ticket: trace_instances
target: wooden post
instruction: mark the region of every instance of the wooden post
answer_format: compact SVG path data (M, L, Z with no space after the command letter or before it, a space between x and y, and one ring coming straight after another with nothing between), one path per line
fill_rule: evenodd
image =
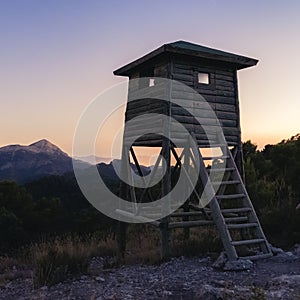
M235 161L237 167L242 179L243 183L245 183L245 175L243 161L242 143L241 140L241 133L240 114L239 102L238 91L238 81L237 72L234 72L233 80L234 82L235 97L236 105L237 123L237 127L239 131L238 145L237 145Z
M236 160L236 164L238 169L243 182L245 185L245 175L243 153L243 147L241 141L238 146Z
M118 260L122 260L124 258L126 249L126 234L127 224L124 222L118 221L117 228L117 256Z
M165 168L165 174L162 180L162 197L168 195L171 189L171 169L170 146L170 142L167 138L163 138L162 149L162 155L164 159L163 158L162 163L163 171ZM170 257L170 245L169 247L170 232L168 227L169 221L169 217L167 216L162 219L161 230L162 239L161 242L161 257L164 261ZM162 209L168 209L171 201L167 201L170 203L165 202Z
M127 226L126 222L118 221L117 230L117 255L118 259L120 259L124 258L126 247L126 232ZM122 157L121 166L121 177L124 178L127 176L127 165L126 161L128 153L127 147L125 146L123 141ZM119 196L122 199L126 199L127 197L128 190L128 186L121 178Z
M167 260L170 256L170 249L169 242L170 236L168 226L168 221L166 216L162 221L160 229L161 229L161 234L162 238L161 243L161 256L162 260Z
M183 168L185 168L187 174L189 174L190 161L190 157L189 155L190 153L189 148L182 150L185 151L184 159ZM189 239L190 235L190 231L189 227L185 227L184 230L184 239L187 240ZM189 212L189 204L190 196L185 202L183 206L184 212ZM185 215L184 217L183 215L183 221L185 222L189 221L189 216ZM189 183L187 182L186 182L186 188L188 189L188 193L190 189ZM190 147L189 146L189 144L187 143L186 147Z

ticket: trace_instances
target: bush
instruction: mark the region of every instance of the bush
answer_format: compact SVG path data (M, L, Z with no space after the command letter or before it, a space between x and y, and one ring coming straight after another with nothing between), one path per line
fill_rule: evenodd
M257 287L253 287L252 290L252 296L247 300L265 300L267 299L265 293L265 291L261 288Z
M46 285L52 285L79 274L87 273L91 257L95 255L114 255L115 251L112 247L112 243L100 241L96 236L92 237L90 236L85 238L74 237L58 238L53 242L49 242L33 245L29 251L34 264L34 287L40 287Z
M184 233L180 234L179 232L173 234L173 240L172 255L177 256L196 257L202 254L212 253L215 252L219 253L223 247L217 231L215 228L209 227L205 228L202 227L198 228L190 228L190 235L189 239L185 240L184 237Z
M16 247L24 237L24 233L22 229L22 224L15 214L8 210L4 207L0 207L0 251L4 252L9 249L12 245Z
M72 243L68 245L66 244L64 245L56 242L54 245L49 244L40 246L36 249L34 261L35 265L34 274L34 286L38 287L46 285L52 285L65 279L70 275L74 275L86 272L88 264L88 258L85 254L80 247L76 246Z

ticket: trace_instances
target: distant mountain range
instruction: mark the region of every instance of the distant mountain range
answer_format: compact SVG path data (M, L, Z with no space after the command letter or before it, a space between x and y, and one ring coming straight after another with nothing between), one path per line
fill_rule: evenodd
M82 156L74 157L75 159L92 164L106 163L107 164L111 162L112 160L112 158L106 157L100 157L92 155L87 155L89 156Z
M44 177L54 175L61 175L73 173L73 169L72 158L58 147L45 139L44 139L27 146L21 145L10 145L0 148L0 181L7 180L12 180L22 184ZM107 179L116 179L118 178L111 162L108 164L102 162L97 165L99 173ZM92 163L101 161L101 158L89 156L90 157L76 158L76 159L82 169L90 168ZM150 173L150 169L146 167L142 167L144 174ZM137 172L136 168L132 167L134 171Z
M14 180L20 183L28 182L49 175L61 175L67 172L72 172L72 158L55 145L44 139L28 146L16 145L11 145L0 148L0 180Z

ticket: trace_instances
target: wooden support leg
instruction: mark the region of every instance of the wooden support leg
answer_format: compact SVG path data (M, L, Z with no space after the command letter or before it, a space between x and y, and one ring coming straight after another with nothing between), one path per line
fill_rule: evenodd
M187 173L189 173L190 161L190 153L189 149L186 149L184 157L184 161L183 166L185 169ZM189 227L185 227L184 230L184 240L188 240L190 236L190 229ZM189 202L190 198L188 198L184 204L183 206L184 212L189 212ZM185 222L189 221L189 217L184 215L183 220ZM186 188L190 190L190 187L187 181L186 183ZM188 148L188 145L187 146Z
M162 197L168 195L171 189L171 167L170 146L170 142L168 139L164 138L162 146L162 155L164 159L162 161L163 167L166 171L164 176L162 180ZM162 245L161 252L161 256L163 260L169 259L170 255L170 246L169 248L170 232L168 226L169 221L169 217L168 216L162 219L161 232L162 237L161 244ZM165 199L167 200L163 205L163 209L168 209L171 204L168 200L169 199Z
M126 232L127 224L124 222L118 221L117 228L117 258L120 260L124 258L126 247ZM122 178L125 178L127 171L127 165L126 161L128 150L123 145L122 153L121 170ZM120 186L119 197L122 199L127 199L128 189L128 185L124 182L121 179Z
M166 219L162 221L161 230L161 238L162 236L161 245L161 256L162 260L167 260L170 256L170 248L169 244L170 238L170 232L168 226L168 218L166 218Z
M239 172L242 179L243 183L245 183L245 175L243 159L243 155L242 144L241 144L237 146L237 150L235 160L235 162L237 166Z
M122 260L124 258L126 249L126 234L127 224L124 222L119 221L117 227L117 256L119 260Z
M189 227L185 227L184 230L184 240L189 240L190 236L190 229ZM188 201L190 200L187 200L183 207L184 211L185 212L189 212L189 208ZM189 221L189 217L187 216L183 216L183 220L184 222L188 222Z

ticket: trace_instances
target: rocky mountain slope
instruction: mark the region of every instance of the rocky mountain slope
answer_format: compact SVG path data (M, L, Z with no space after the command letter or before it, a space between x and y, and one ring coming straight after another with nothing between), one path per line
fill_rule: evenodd
M20 183L28 182L48 175L61 175L72 170L72 158L69 156L59 148L47 140L43 139L28 146L18 145L11 145L0 148L0 180L14 180Z
M58 147L45 139L44 139L27 146L21 145L10 145L0 148L0 180L13 180L21 184L30 182L46 176L55 175L73 174L73 169L72 158ZM118 178L112 162L108 164L102 162L97 164L98 171L104 179L115 180ZM86 160L79 160L78 157L76 167L80 167L83 171L92 165ZM149 168L141 166L144 174L148 174L151 170ZM136 166L132 165L134 172L138 173ZM115 164L117 167L120 163L119 160L115 160Z

